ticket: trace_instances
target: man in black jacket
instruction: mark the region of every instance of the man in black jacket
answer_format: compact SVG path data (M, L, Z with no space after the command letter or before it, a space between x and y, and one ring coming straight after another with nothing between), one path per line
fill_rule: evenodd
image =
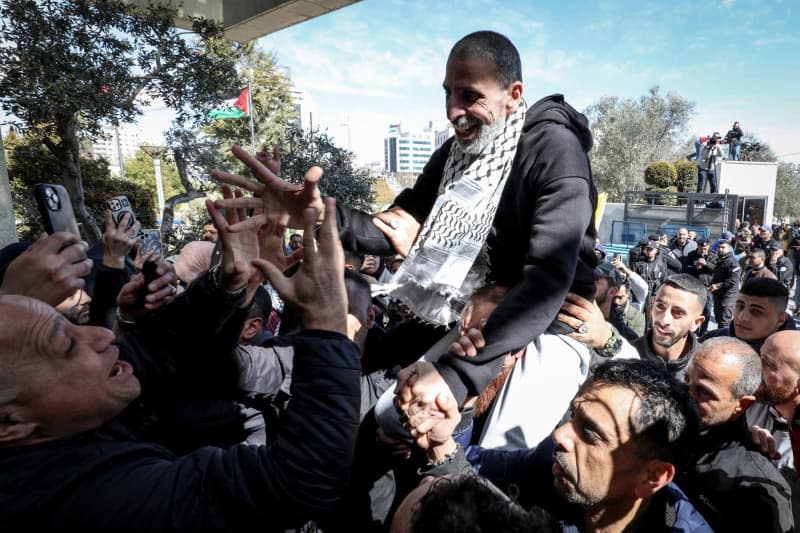
M593 215L596 198L587 152L593 144L587 118L568 105L560 94L546 97L524 110L520 58L515 46L501 34L483 31L468 35L457 43L449 55L444 82L447 114L457 134L434 153L412 189L403 190L389 210L374 216L340 207L338 213L344 247L381 255L408 254L393 280L392 295L410 305L417 315L438 323L456 319L458 309L475 289L486 284L487 278L499 285L509 287L509 293L489 319L484 330L486 345L476 357L466 358L446 354L435 363L418 363L400 375L401 398L415 397L419 405L431 405L437 395L446 391L462 405L467 397L476 397L499 372L505 353L518 350L549 328L569 290L590 300L594 298L595 234ZM213 174L216 179L241 185L260 195L266 190L278 195L294 220L299 214L294 203L305 205L310 197L319 203L319 169L307 174L303 187L283 183L270 168L236 147L233 153L251 168L263 185L218 171ZM258 201L236 204L258 206Z
M729 241L724 241L719 244L718 253L718 259L711 280L709 290L713 295L715 319L719 328L724 328L729 324L733 315L733 310L739 290L739 280L741 268L734 256Z
M307 243L304 265L292 279L284 278L274 266L256 258L254 263L284 297L302 312L306 330L297 336L292 403L275 444L270 447L235 446L227 449L204 447L179 458L162 446L138 438L147 416L171 390L175 376L187 366L195 372L207 357L230 353L241 330L253 266L258 249L255 235L228 235L228 222L236 223L236 210L227 211L227 222L210 207L220 232L223 253L220 265L151 318L137 321L134 329L114 343L110 330L69 324L44 303L21 296L0 295L0 461L0 506L2 531L251 531L254 524L276 530L328 512L348 484L358 413L359 358L355 345L345 338L347 304L342 276L343 256L336 234L335 219L329 214L323 221L318 248L312 242L316 213L309 213L306 228ZM168 284L175 276L162 264L145 300L150 309L173 291ZM143 311L136 302L146 284L137 275L120 295L120 307L124 312Z
M690 253L687 260L686 272L691 275L699 279L708 290L718 258L717 254L710 249L710 243L708 239L698 239L697 244L697 249ZM706 302L703 313L704 321L698 331L699 336L704 335L707 330L712 314L713 306L713 295L708 291Z
M757 352L741 341L725 337L721 337L704 342L691 360L686 376L690 394L699 408L701 435L696 447L696 457L693 466L676 476L677 482L715 531L762 531L785 532L794 530L789 486L778 470L752 445L747 427L745 413L755 400L755 393L761 383L761 361Z

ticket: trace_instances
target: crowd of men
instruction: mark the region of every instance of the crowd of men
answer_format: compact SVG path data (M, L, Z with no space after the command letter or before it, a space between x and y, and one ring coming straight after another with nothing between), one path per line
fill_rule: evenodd
M311 167L299 186L282 180L279 148L253 156L235 146L232 150L256 179L215 171L223 198L206 201L211 223L171 262L138 254L138 225L106 215L102 243L91 250L77 235L58 233L0 250L0 528L4 531L351 531L435 532L598 531L793 531L798 493L794 448L800 453L800 333L787 309L800 239L787 229L741 227L714 243L693 237L688 230L646 238L628 259L606 256L597 244L593 216L597 198L587 154L593 144L586 119L557 94L526 104L519 53L505 36L486 31L469 34L452 47L445 69L446 113L456 132L433 156L413 188L403 191L388 210L374 215L354 210L320 194L321 168Z

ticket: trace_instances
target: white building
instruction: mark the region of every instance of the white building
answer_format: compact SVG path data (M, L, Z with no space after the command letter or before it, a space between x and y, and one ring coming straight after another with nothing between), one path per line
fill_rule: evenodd
M133 157L138 149L141 142L139 133L140 129L137 126L125 124L116 128L113 126L106 126L103 130L102 134L93 140L92 147L92 153L94 158L105 158L109 163L110 171L113 176L121 176L121 167L126 159Z
M437 130L435 133L435 149L437 150L451 137L455 134L452 124L448 123L443 130Z
M384 169L391 174L402 173L420 174L433 152L435 141L433 129L431 125L420 131L402 131L401 123L389 125L388 135L384 140Z

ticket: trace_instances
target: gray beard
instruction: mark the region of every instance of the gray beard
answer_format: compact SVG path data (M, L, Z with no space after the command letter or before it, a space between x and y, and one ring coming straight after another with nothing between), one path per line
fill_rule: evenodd
M479 128L477 138L467 141L463 141L456 136L458 148L464 153L470 155L478 155L504 131L506 125L507 119L503 113L499 118L489 125L483 125ZM460 117L459 122L463 119L469 120L465 117Z

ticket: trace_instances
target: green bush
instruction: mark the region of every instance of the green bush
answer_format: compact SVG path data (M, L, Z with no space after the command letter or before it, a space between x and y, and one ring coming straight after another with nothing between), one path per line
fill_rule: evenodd
M677 178L675 184L677 187L679 192L695 193L697 189L698 175L696 162L690 161L678 161L673 164L677 174Z
M644 174L644 181L654 189L657 188L664 188L674 186L677 178L677 173L674 165L666 161L657 161L649 164L646 168Z

